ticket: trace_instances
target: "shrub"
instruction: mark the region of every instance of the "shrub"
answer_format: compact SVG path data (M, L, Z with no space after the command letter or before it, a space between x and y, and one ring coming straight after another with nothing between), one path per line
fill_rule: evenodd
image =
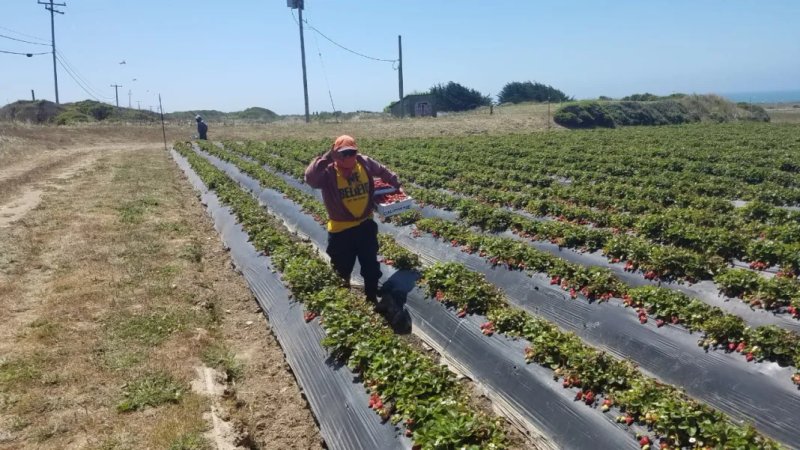
M572 99L563 92L551 86L536 82L535 83L529 81L525 82L510 82L505 85L498 96L499 103L517 103L529 101L542 102L550 101L557 102L571 101Z
M431 88L430 93L435 97L437 108L441 111L465 111L474 109L480 106L487 106L492 103L488 96L485 96L476 90L465 87L458 83L450 81L445 85L440 84Z
M92 119L87 115L75 110L68 110L61 113L56 116L55 121L57 125L67 125L77 123L81 123L90 122Z
M595 102L585 102L568 105L559 109L554 116L554 121L560 125L569 128L590 128L601 127L614 128L616 125L615 120L606 108L606 105Z
M694 95L674 94L668 97L658 97L651 94L635 94L617 102L583 102L566 106L557 111L554 117L555 122L568 128L586 128L643 125L658 125L679 124L706 121L716 122L747 121L770 121L767 113L759 106L748 104L735 104L715 95L698 96Z

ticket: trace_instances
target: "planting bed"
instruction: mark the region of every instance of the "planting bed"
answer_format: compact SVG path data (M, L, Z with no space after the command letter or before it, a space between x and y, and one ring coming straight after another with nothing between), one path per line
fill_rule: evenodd
M511 304L542 316L566 330L574 331L589 343L624 358L632 358L648 372L665 381L685 388L689 394L705 401L737 418L755 422L761 431L786 443L798 442L792 431L791 418L797 416L797 393L790 379L792 372L773 363L747 364L739 353L705 352L695 344L699 335L690 336L682 327L643 326L617 302L599 304L567 300L567 296L544 275L535 274L531 277L521 272L497 268L480 256L461 252L453 246L424 235L410 226L396 227L386 225L385 229L402 245L420 254L424 261L460 261L475 272L484 273L492 284L503 288ZM509 341L497 336L483 337L477 323L484 321L476 315L458 320L462 312L447 309L425 297L414 284L414 277L403 271L389 274L396 294L405 294L414 329L447 359L485 387L498 407L521 426L540 431L561 446L580 447L580 438L567 424L542 421L543 411L531 411L514 396L527 397L535 390L519 391L498 384L498 367L514 368L510 373L516 374L519 366L530 368L537 365L524 365L525 358L536 361L526 348L525 340ZM306 214L282 193L261 188L256 181L229 164L206 155L214 163L257 194L266 205L277 208L284 221L302 231L321 247L327 235L319 225L320 219ZM562 403L572 411L589 412L602 419L587 422L583 435L623 436L635 431L613 425L614 418L570 400L575 394L575 389L559 389L555 390L569 401ZM482 342L502 339L506 347L518 350L515 361L513 353L508 353L509 365L497 360L493 365L483 353L490 352L495 359L504 352L502 346L477 351ZM635 425L653 425L641 410L641 418L629 405L627 409ZM493 310L463 306L465 312L494 315ZM551 370L539 367L554 389ZM479 353L481 357L471 363L466 355ZM467 345L463 356L457 352L459 345ZM286 185L303 186L284 177ZM540 381L537 388L546 391L547 384ZM454 306L458 302L443 301L443 305ZM742 388L743 393L735 392L730 386ZM600 405L599 395L591 404Z

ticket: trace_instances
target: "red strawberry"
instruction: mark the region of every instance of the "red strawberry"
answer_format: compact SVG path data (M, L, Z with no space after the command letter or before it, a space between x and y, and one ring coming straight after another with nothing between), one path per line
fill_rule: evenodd
M591 391L587 391L584 395L584 401L587 405L591 405L594 403L595 399L594 393Z
M379 395L377 393L373 393L370 397L369 402L369 407L376 410L384 407L381 399Z
M752 352L748 352L746 355L746 361L749 362L753 361L754 359L755 358L753 353Z
M628 414L625 418L625 423L630 426L634 421L634 420L633 416L629 415Z
M665 321L662 319L657 319L656 322L657 327L659 327L659 328L665 325Z
M570 297L573 299L577 298L577 293L575 289L574 288L570 288L569 293Z
M673 315L671 318L672 325L673 324L678 324L680 322L680 318L677 316Z
M648 436L642 436L639 441L640 446L642 446L643 447L651 444L651 442Z
M462 318L463 318L467 315L467 311L464 309L460 309L457 313L457 317Z
M736 349L736 344L732 342L729 342L727 348L728 346L728 350L732 352Z
M550 285L556 285L560 283L560 277L556 276L555 276L550 279Z
M736 350L736 351L741 353L746 347L746 343L743 341L742 341L737 345Z
M641 324L646 324L648 320L646 315L639 315L639 320Z
M575 400L578 401L580 401L583 397L583 393L582 391L578 391L575 396Z
M651 270L645 273L644 276L647 280L654 280L657 276L656 272Z
M436 300L440 301L444 300L445 296L445 295L441 290L437 290L435 294L435 296Z
M306 323L307 323L313 320L317 315L312 311L307 311L304 315L304 319Z

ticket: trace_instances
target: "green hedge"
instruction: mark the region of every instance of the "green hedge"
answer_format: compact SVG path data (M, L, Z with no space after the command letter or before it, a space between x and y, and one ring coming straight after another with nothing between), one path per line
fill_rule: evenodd
M746 103L734 104L720 97L712 95L702 96L693 95L652 101L591 101L574 103L564 106L555 113L554 121L560 125L569 128L613 128L620 126L681 124L704 121L713 122L754 121L768 122L770 118L762 107Z

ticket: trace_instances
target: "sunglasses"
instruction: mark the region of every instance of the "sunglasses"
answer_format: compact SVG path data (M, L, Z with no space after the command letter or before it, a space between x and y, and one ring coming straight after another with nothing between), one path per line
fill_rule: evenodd
M346 157L351 157L357 154L357 150L353 149L347 149L338 152L341 156Z

